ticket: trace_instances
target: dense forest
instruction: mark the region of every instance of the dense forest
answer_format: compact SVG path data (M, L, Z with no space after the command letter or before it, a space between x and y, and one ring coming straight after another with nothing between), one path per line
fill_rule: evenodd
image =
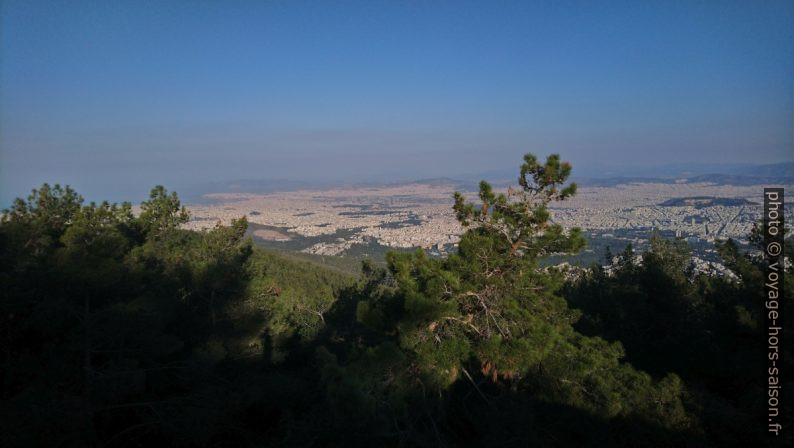
M156 186L136 217L130 204L88 203L69 187L43 185L5 211L0 222L0 380L1 446L129 447L170 446L420 447L539 446L756 446L766 440L766 341L762 258L740 251L731 240L716 244L721 258L737 278L709 276L692 271L686 242L652 237L650 249L638 255L629 248L578 276L541 262L553 254L576 254L586 243L579 229L567 230L551 221L548 205L576 194L576 185L567 183L572 167L553 154L543 162L528 154L520 167L518 186L500 194L482 181L477 204L456 193L454 211L465 229L457 252L441 259L422 252L388 253L386 269L365 262L358 278L295 258L255 248L246 234L246 218L201 233L180 228L190 218L175 193ZM792 372L790 330L786 334L783 371ZM792 416L791 382L784 383L784 415ZM785 274L786 299L791 309L792 281L790 267ZM759 231L749 239L760 246Z

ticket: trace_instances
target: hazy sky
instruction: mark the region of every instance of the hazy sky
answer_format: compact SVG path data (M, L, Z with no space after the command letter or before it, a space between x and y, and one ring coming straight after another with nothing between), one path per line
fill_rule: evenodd
M0 9L0 198L4 202L46 181L71 184L90 197L142 198L154 182L178 187L207 180L270 178L341 180L409 179L517 167L523 152L560 153L581 169L612 164L647 164L677 162L775 162L794 158L794 3L790 0L573 2L439 1L68 1L1 0Z

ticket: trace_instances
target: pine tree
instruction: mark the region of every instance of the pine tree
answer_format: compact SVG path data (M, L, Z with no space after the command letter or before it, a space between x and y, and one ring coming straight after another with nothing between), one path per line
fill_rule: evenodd
M395 336L362 351L345 370L374 396L372 401L347 391L359 400L390 403L389 414L397 409L408 409L401 423L394 425L421 433L429 429L437 434L437 420L448 412L461 413L451 402L465 397L479 397L489 409L486 421L494 423L507 417L517 396L531 410L545 401L608 419L639 419L664 430L683 429L691 423L682 403L683 386L675 375L658 382L622 361L622 345L575 333L573 326L580 312L570 309L557 293L564 281L562 269L540 265L541 258L555 253L574 253L585 245L580 229L567 230L552 221L549 208L551 201L564 201L576 192L575 184L566 185L572 166L550 155L543 165L533 155L526 155L520 170L519 189L496 193L487 181L480 184L479 204L468 203L462 194L455 193L454 213L465 228L457 252L444 259L431 258L422 249L412 253L389 253L387 256L389 274L395 286L391 293L361 301L356 309L360 324ZM320 361L336 372L340 368L335 358L321 354ZM328 390L346 390L344 383L326 377ZM468 416L459 425L491 425ZM381 356L398 347L401 356ZM444 401L447 411L441 411L437 399ZM488 441L500 440L498 435L488 434ZM373 378L387 378L387 381L373 382Z

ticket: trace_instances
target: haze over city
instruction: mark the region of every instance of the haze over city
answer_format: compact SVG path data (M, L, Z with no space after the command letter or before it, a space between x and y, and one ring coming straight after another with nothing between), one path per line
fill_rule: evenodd
M664 163L773 163L792 160L794 103L791 75L794 70L794 4L788 1L638 2L558 2L550 3L510 2L171 2L166 5L143 2L49 2L9 0L0 7L0 197L4 205L44 182L70 184L90 199L141 200L156 182L178 190L198 183L242 179L284 179L337 182L406 180L513 169L523 152L558 153L573 163L575 173L594 174L614 167L651 166Z

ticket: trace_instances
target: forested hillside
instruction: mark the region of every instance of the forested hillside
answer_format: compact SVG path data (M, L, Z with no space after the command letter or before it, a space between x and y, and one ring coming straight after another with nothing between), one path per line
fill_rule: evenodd
M577 185L567 183L572 167L553 154L543 162L528 154L521 165L518 187L499 194L482 181L476 205L456 194L454 210L465 230L456 254L433 259L422 251L388 254L386 269L365 262L359 278L303 260L255 248L246 236L246 218L201 233L180 229L189 216L176 195L156 186L135 217L129 204L87 204L69 187L44 185L6 211L0 223L0 354L2 446L472 446L753 446L765 432L765 338L761 260L740 252L730 240L719 244L720 256L738 279L695 274L689 267L686 243L655 238L639 264L629 248L609 272L597 264L578 280L540 262L552 254L576 254L585 244L580 231L551 223L548 204L574 196ZM786 271L786 296L790 308L792 279ZM791 373L791 358L786 351L784 369Z

